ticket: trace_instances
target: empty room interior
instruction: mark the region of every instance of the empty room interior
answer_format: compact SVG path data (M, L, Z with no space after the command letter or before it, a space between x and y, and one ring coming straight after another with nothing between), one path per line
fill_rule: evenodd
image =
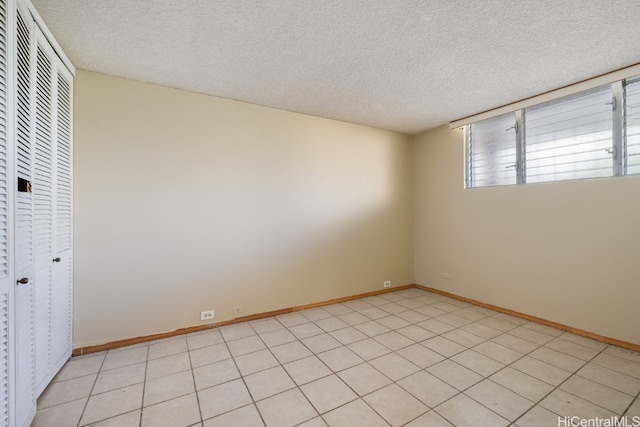
M226 426L509 426L640 425L640 2L627 0L488 1L166 1L2 0L0 211L0 315L2 325L3 407L0 426L150 426L203 427Z

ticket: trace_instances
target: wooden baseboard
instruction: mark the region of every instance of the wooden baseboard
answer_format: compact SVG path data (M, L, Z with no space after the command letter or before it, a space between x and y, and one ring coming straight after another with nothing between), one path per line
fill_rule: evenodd
M573 333L577 335L630 350L640 352L640 344L636 344L629 342L597 334L592 332L548 320L509 309L468 298L444 291L426 286L417 284L413 287L448 297L499 312L561 330Z
M415 288L434 293L523 319L588 338L630 350L640 352L640 345L597 334L577 328L501 307L468 298L427 286L415 284L408 285L375 291L298 306L250 315L215 323L183 328L172 331L120 340L98 345L75 348L72 356L79 356L162 339L185 334L207 330L244 322L291 313L295 312L354 300L358 299L406 289Z
M175 336L217 328L234 324L301 311L344 302L376 295L408 289L416 287L412 284L401 286L358 294L350 296L339 298L298 306L254 314L220 322L178 329L173 331L114 341L103 344L84 347L74 348L72 356L79 356L114 349L131 345L158 340Z

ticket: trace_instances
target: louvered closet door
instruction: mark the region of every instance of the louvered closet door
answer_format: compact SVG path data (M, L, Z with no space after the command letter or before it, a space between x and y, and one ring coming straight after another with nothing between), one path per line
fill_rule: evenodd
M8 16L9 8L6 0L0 0L0 426L13 425L13 407L12 402L14 374L13 368L14 330L14 288L16 284L12 275L13 249L12 239L13 229L10 212L10 198L13 193L13 174L10 160L13 154L10 145L13 138L12 127L8 118L8 72L9 46L7 38Z
M34 282L35 302L35 369L36 395L40 394L50 380L51 365L53 277L53 216L54 212L53 191L54 154L53 127L53 77L52 58L54 54L47 49L48 44L37 30L35 97L35 129L33 167L34 232L35 278Z
M57 372L71 355L72 343L72 113L72 76L62 64L58 63L54 74L55 94L55 115L54 138L55 143L54 208L53 249L54 247L52 290L53 294L52 321L52 337L51 360L53 372Z
M29 426L35 413L34 338L34 301L35 263L33 249L33 193L28 191L17 191L15 202L15 257L16 279L25 278L30 282L16 286L16 324L16 381L15 400L16 426ZM32 166L33 150L32 138L33 130L31 97L33 84L33 23L29 12L19 6L16 25L16 99L15 103L16 113L16 127L15 131L16 147L15 159L17 178L33 182L34 175Z

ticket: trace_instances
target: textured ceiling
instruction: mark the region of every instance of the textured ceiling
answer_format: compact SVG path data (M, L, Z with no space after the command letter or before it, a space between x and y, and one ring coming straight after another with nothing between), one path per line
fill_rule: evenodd
M457 119L640 62L640 0L464 0L147 0L31 0L75 66L84 69L272 107L413 134Z

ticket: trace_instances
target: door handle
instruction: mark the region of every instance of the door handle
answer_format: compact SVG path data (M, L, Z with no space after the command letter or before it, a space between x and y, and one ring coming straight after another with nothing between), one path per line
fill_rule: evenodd
M17 279L17 284L27 284L29 281L29 279L25 277L26 278L22 278L18 280Z
M53 259L53 262L56 263L61 261L61 258L59 257L57 257Z

